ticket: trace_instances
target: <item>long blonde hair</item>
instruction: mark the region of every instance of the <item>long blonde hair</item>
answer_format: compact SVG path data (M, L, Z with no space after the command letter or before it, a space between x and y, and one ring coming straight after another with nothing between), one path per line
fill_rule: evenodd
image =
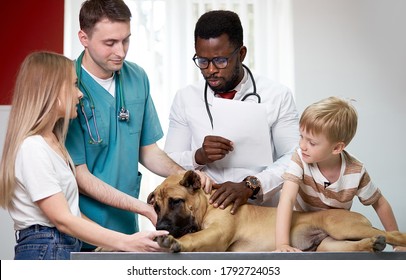
M15 85L5 141L0 167L0 206L4 208L9 208L18 181L15 176L15 169L16 155L23 140L29 136L42 134L51 127L62 147L64 147L70 116L73 109L72 102L66 102L66 110L65 117L58 119L57 108L60 101L60 97L67 101L73 99L73 84L70 88L70 83L73 79L73 62L64 56L53 52L33 52L27 56L21 65L18 74Z

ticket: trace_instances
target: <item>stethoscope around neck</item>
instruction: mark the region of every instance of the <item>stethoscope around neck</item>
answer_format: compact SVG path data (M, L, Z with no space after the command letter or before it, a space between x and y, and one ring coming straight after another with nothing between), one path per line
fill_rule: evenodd
M84 103L82 99L79 100L79 104L81 108L81 111L85 119L86 124L88 132L90 138L89 143L92 144L99 144L104 140L100 136L97 123L95 111L95 104L92 96L86 85L83 82L81 78L82 66L81 68L84 51L83 51L76 61L76 68L77 80L78 86L81 86L85 92L86 95L89 99L89 105L92 113L93 123L95 130L96 138L92 133L90 126L89 121L84 108ZM123 91L122 82L122 76L119 70L114 73L118 78L118 83L117 85L119 94L120 102L120 110L118 114L118 121L129 121L130 115L129 111L126 109ZM115 77L112 78L115 79Z
M253 87L253 92L245 94L242 98L241 101L245 101L249 96L256 96L258 100L258 103L261 103L261 98L259 94L257 93L256 89L256 85L255 80L252 73L248 67L243 64L241 65L247 70L249 77L252 81ZM208 85L207 80L205 84L204 95L205 104L206 110L211 124L212 130L213 128L213 119L209 106L207 98L207 91Z

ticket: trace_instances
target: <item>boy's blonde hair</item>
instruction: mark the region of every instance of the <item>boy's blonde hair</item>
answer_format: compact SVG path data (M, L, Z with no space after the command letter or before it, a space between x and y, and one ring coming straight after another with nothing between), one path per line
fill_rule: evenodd
M342 142L347 146L355 135L357 128L358 115L355 109L349 101L334 96L322 100L311 105L306 108L301 117L299 122L300 128L309 133L316 134L314 135L323 134L331 143Z

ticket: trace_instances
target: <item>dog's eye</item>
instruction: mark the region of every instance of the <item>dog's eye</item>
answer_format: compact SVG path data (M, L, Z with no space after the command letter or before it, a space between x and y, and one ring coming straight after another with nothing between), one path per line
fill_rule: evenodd
M173 208L177 207L183 203L184 203L185 200L184 199L172 198L169 200L169 204L171 208Z

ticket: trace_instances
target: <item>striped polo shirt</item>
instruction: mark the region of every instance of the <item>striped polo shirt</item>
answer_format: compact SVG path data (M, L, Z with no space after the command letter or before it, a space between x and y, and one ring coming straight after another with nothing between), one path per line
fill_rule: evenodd
M297 149L292 158L288 168L283 176L284 179L299 184L299 190L295 210L300 211L314 211L337 208L350 210L353 200L356 195L363 205L373 205L381 196L381 191L372 182L369 175L364 166L365 165L344 150L341 154L342 164L339 178L337 181L330 184L320 171L317 164L308 164L303 161L300 149Z

